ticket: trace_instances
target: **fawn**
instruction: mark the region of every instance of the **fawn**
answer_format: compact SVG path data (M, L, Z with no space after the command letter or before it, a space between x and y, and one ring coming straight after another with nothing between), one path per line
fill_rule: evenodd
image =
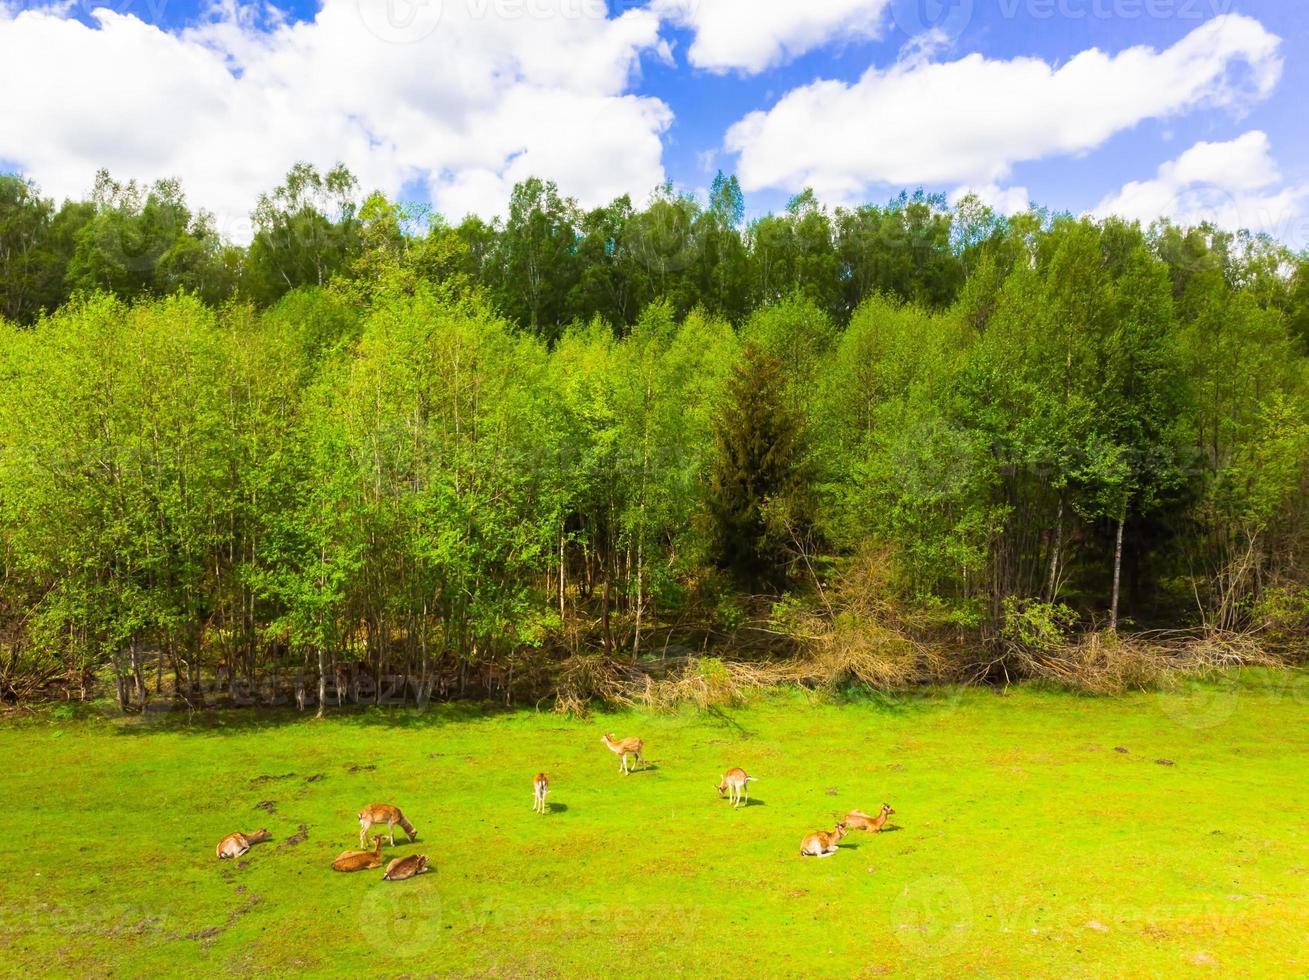
M889 816L896 812L889 804L883 803L877 816L871 817L859 810L853 810L844 818L844 822L849 829L871 832L880 832Z
M223 859L239 857L248 851L253 844L271 839L272 834L266 829L261 829L250 834L236 832L229 834L220 840L216 848L216 855L219 859Z
M392 881L408 879L422 873L427 870L428 860L427 855L409 855L409 856L392 860L388 865L382 879Z
M644 764L643 755L643 742L640 738L634 737L625 738L620 741L615 739L612 734L606 734L602 736L603 743L612 751L621 757L620 770L623 774L629 774L627 759L629 755L633 756L638 763Z
M349 872L373 869L382 866L381 847L383 838L380 834L373 837L375 848L371 851L345 851L332 862L331 868L336 871Z
M802 842L800 856L828 857L836 853L838 843L848 832L845 822L838 822L833 832L818 831L807 835Z
M748 782L757 781L755 777L749 777L742 768L737 767L728 770L722 777L717 787L720 798L730 795L733 808L739 806L743 796L746 805L749 805L749 795Z
M399 808L388 804L369 804L358 815L360 826L360 847L365 847L365 834L371 826L387 824L390 846L394 846L394 826L398 824L407 834L411 842L417 839L416 829L404 816Z
M549 791L549 785L547 775L542 772L536 775L534 779L534 801L533 806L534 812L539 812L544 815L546 812L546 797Z

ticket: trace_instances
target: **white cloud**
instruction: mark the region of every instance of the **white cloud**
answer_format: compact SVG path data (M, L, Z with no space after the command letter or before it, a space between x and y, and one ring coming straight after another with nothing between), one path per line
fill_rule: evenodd
M994 183L980 186L962 186L951 192L949 198L950 204L955 204L965 196L971 195L977 198L980 202L999 214L1010 215L1026 211L1030 205L1030 199L1028 189L1022 186L1001 187Z
M56 8L7 11L0 0L0 159L11 160L53 197L84 195L102 165L118 177L180 177L192 203L216 211L222 230L239 240L249 235L247 216L259 193L273 187L293 162L304 159L324 168L342 160L366 186L394 195L410 182L426 185L437 208L455 219L470 211L489 216L502 210L513 182L532 174L554 179L584 204L601 203L622 192L642 197L664 179L661 137L672 117L663 101L629 93L643 54L668 58L656 15L640 8L609 18L602 0L324 0L314 20L293 24L260 19L251 7L217 6L203 24L174 33L103 8L92 12L97 28L67 18Z
M1272 154L1270 141L1264 131L1252 130L1228 142L1199 142L1172 161L1163 163L1152 180L1128 182L1121 190L1104 198L1092 213L1099 217L1114 215L1147 223L1159 217L1168 217L1183 225L1194 225L1206 221L1230 230L1247 229L1267 232L1284 241L1303 244L1309 210L1309 184L1285 185Z
M986 187L1004 180L1016 162L1087 151L1144 120L1164 118L1202 107L1239 107L1269 94L1281 75L1280 40L1251 18L1228 14L1205 23L1164 51L1138 45L1112 56L1091 48L1057 67L1037 58L994 60L975 54L949 62L932 61L930 48L920 48L886 70L871 68L854 84L822 79L787 93L772 109L750 113L727 130L724 148L739 155L738 173L745 189L774 188L795 191L811 185L820 196L844 201L861 195L869 185L960 184Z
M695 34L687 57L693 66L720 73L734 70L752 75L834 40L850 40L878 37L884 12L891 0L653 0L652 8L672 23L688 28Z

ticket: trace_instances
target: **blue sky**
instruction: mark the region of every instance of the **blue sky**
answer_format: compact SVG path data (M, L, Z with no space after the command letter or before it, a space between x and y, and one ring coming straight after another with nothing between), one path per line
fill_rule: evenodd
M298 158L324 166L343 159L371 187L432 202L452 217L497 211L514 180L539 172L588 205L626 191L640 202L661 179L700 192L718 169L741 174L751 214L779 208L805 184L836 205L883 199L918 185L956 197L970 188L1003 210L1035 203L1057 209L1250 225L1302 246L1309 244L1309 129L1301 120L1309 79L1309 3L1259 0L670 0L604 5L604 0L331 0L274 7L181 0L112 0L107 11L81 0L55 7L0 0L0 165L29 175L54 197L86 192L99 165L125 178L181 177L194 204L214 210L226 235L241 240L252 201Z

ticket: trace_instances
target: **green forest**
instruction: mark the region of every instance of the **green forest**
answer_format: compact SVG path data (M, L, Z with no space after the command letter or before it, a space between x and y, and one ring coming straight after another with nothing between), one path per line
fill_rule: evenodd
M828 207L805 191L780 212L748 219L737 180L720 174L704 201L660 187L641 208L627 198L587 211L543 180L517 185L502 220L459 222L361 190L349 172L298 165L254 206L249 246L231 244L173 181L143 186L101 174L89 199L56 204L19 176L0 177L0 699L111 696L127 711L159 698L193 704L290 702L319 712L341 703L474 697L577 708L596 698L628 702L729 697L743 686L780 682L896 688L928 681L998 682L1030 676L1097 691L1152 684L1162 672L1302 656L1309 633L1309 258L1261 235L1030 211L1012 216L922 193L854 208Z

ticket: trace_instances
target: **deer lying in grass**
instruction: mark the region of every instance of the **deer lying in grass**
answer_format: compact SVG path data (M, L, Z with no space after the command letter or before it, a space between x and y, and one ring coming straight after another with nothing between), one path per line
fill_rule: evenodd
M833 832L818 831L807 835L802 842L800 856L828 857L836 853L839 841L849 832L844 822L838 822Z
M549 791L549 785L547 775L543 772L537 774L534 779L534 801L533 806L534 812L538 812L544 815L546 812L546 798Z
M381 866L382 862L381 853L382 835L374 835L374 849L370 851L344 851L333 861L331 866L333 870L344 872L350 872L373 869Z
M722 777L717 787L720 798L730 794L733 809L740 805L742 798L748 807L749 801L749 795L748 783L758 779L747 775L743 769L737 767L728 770Z
M868 815L859 810L852 810L845 817L843 822L850 829L876 833L881 831L889 815L896 813L889 804L883 803L878 815L874 817Z
M246 853L253 844L271 839L272 834L266 829L261 829L250 834L236 832L229 834L220 840L216 848L216 856L220 859L225 859L239 857Z
M623 774L630 774L627 761L629 755L634 757L636 761L644 766L643 751L643 740L636 737L625 738L620 741L615 739L612 734L606 734L602 737L605 745L621 759L620 770Z
M407 834L410 841L416 840L416 829L404 816L399 808L388 804L370 804L357 814L360 825L360 847L365 847L365 835L371 826L387 824L390 846L394 846L394 828L398 823Z
M409 856L392 860L388 865L383 876L383 880L397 881L407 879L427 871L428 859L426 855L409 855Z

